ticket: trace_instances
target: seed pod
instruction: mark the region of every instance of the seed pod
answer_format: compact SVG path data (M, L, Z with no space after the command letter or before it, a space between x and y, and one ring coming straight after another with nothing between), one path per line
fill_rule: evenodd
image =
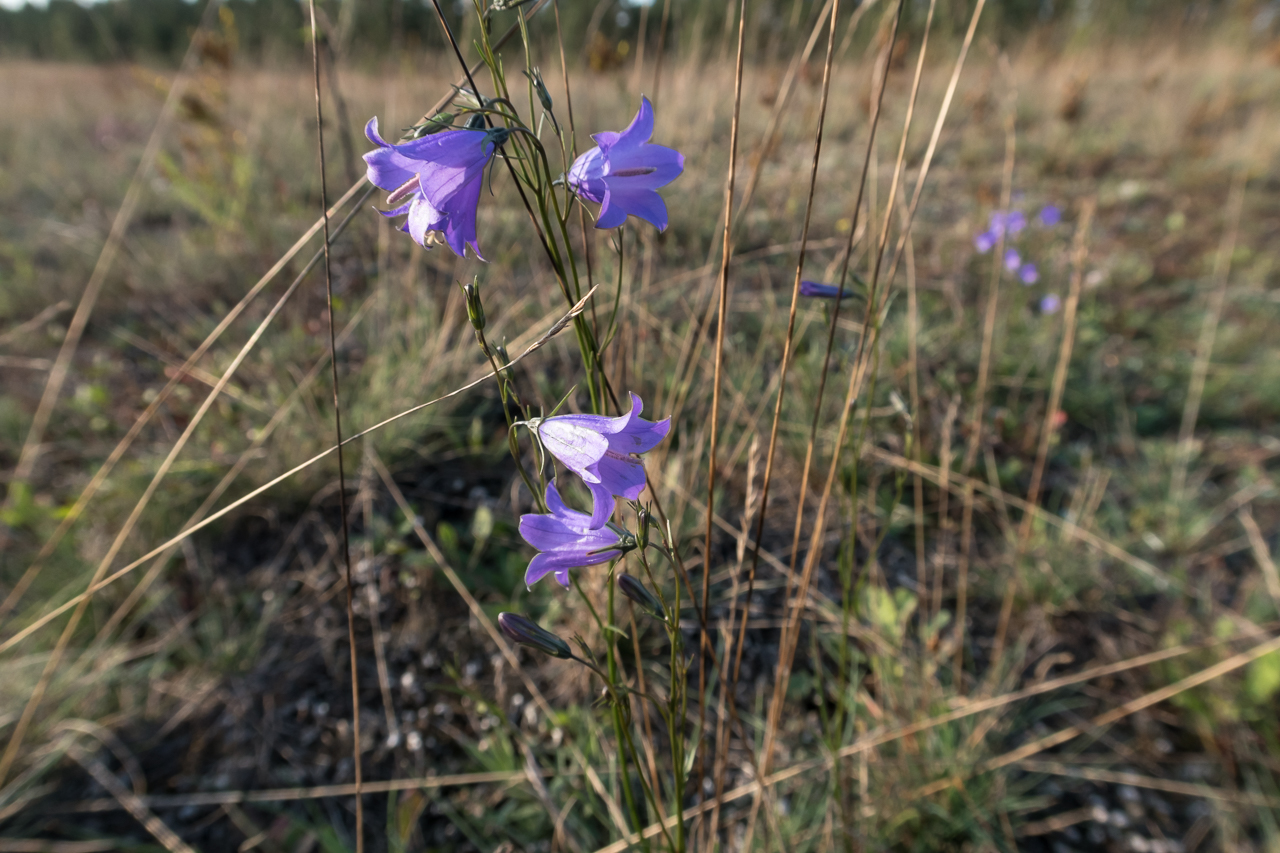
M571 649L565 641L558 636L542 628L531 620L521 615L503 612L499 614L498 621L499 628L508 639L517 644L529 646L556 658L569 659L573 657Z

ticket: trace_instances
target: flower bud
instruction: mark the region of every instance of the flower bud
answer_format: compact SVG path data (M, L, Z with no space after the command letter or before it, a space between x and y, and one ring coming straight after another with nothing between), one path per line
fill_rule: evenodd
M504 344L498 344L493 347L493 351L499 367L505 368L512 362L508 351Z
M632 601L643 610L655 618L666 621L666 611L661 601L636 578L624 573L619 575L617 581L618 587L622 594Z
M524 72L533 84L536 93L542 106L549 112L553 110L553 102L540 74L540 69L535 68L530 72L528 71Z
M487 126L486 116L481 112L475 112L470 116L465 125L465 129L472 130L484 130Z
M503 612L499 614L498 621L499 628L508 639L517 644L529 646L556 658L569 659L573 657L571 649L565 641L558 636L542 628L531 620L521 615Z
M638 514L637 529L635 536L637 548L642 552L648 547L649 541L649 528L651 517L650 511L646 508L641 508Z
M464 293L467 315L472 326L478 332L483 331L486 324L486 318L480 298L477 281L473 278L473 282L460 285Z

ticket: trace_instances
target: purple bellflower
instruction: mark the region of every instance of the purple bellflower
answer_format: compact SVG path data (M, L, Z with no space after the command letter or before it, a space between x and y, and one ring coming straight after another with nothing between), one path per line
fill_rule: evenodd
M1040 300L1039 305L1040 311L1045 314L1054 314L1061 308L1061 299L1055 294L1047 294Z
M1061 210L1057 205L1049 204L1044 207L1040 212L1038 216L1039 225L1046 228L1055 226L1061 221L1062 215Z
M631 412L615 418L599 415L563 415L530 421L530 427L537 435L543 447L585 482L593 497L593 511L590 517L590 528L598 528L605 524L614 507L614 495L635 501L646 486L643 463L632 454L644 453L656 446L670 430L670 418L655 423L639 417L644 404L633 392Z
M602 132L592 135L598 146L578 156L567 174L567 183L579 196L601 205L596 228L609 229L621 226L629 214L650 222L662 232L668 226L667 206L655 190L675 180L683 171L684 156L670 148L648 143L653 131L653 110L647 98L642 97L640 109L630 125L621 132Z
M589 566L611 561L635 547L635 537L612 524L592 528L590 515L567 508L553 482L548 484L545 497L550 514L525 514L520 518L519 531L524 540L540 551L531 561L526 571L525 582L530 587L548 574L554 573L556 580L564 587L569 587L569 569Z
M989 230L977 235L974 240L974 244L976 249L979 253L984 254L992 250L997 243L998 237L993 231Z
M1036 283L1039 279L1038 269L1034 263L1028 262L1022 264L1018 271L1019 278L1023 284L1028 286Z
M1021 265L1021 256L1017 250L1010 248L1005 251L1004 258L1004 264L1007 270L1011 272L1017 272Z
M505 142L509 132L501 128L490 130L448 130L396 145L389 144L379 136L376 116L366 124L366 137L380 147L364 155L369 182L390 193L386 202L397 207L381 213L385 216L408 215L401 229L426 248L427 232L442 232L449 247L460 257L464 257L467 245L483 261L476 240L476 212L485 169L498 146Z
M990 219L990 233L998 237L1007 234L1017 234L1026 227L1026 216L1020 211L1005 211L997 210L992 213Z
M801 281L799 291L801 295L809 297L835 298L839 295L842 298L851 298L854 294L849 291L845 291L841 294L840 287L833 285L825 284L809 281Z

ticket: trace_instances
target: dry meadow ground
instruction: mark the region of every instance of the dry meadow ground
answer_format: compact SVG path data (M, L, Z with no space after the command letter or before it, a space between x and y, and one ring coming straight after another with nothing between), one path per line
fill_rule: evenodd
M777 785L770 844L793 850L831 850L832 778L849 779L860 850L1280 850L1280 652L1243 661L1277 634L1278 606L1280 322L1280 66L1244 36L1077 44L1033 38L1002 51L980 34L962 76L884 321L856 474L842 468L774 768L787 769L883 730L1166 649L1174 652L904 736ZM180 530L332 444L323 278L313 274L284 305L198 425L115 554L113 544L176 439L319 241L247 306L191 372L182 363L314 219L319 203L309 71L226 67L206 58L180 105L74 359L28 487L13 482L0 517L0 723L10 739L66 619L12 641L19 631L83 590L96 569L120 570ZM330 459L295 476L97 592L54 675L0 796L0 850L155 849L132 803L198 850L349 850L353 799L342 787L353 780L345 589L338 561L337 472ZM522 609L570 632L586 624L579 604L521 582L528 556L514 523L531 502L514 476L495 390L485 385L371 435L347 450L366 782L494 773L367 796L376 850L594 850L617 836L569 751L574 744L607 776L611 759L584 671L526 654L516 672L482 628L501 609ZM668 61L656 90L657 140L685 152L685 174L665 191L672 223L665 234L628 229L621 288L623 328L607 364L616 387L641 393L648 413L673 417L672 439L649 458L649 472L694 571L713 565L712 620L726 620L767 441L808 183L821 80L821 44L788 93L786 61L746 67L740 174L759 181L739 221L731 280L716 550L702 554L713 296L733 88L732 63ZM0 471L12 473L55 357L160 110L169 79L150 69L7 62L0 72ZM417 247L364 207L333 249L344 421L355 431L485 374L455 282L481 276L491 338L517 352L548 328L564 306L502 172L479 210L485 265ZM792 522L831 305L802 301L738 705L755 732L772 683ZM868 134L874 52L855 44L835 67L804 277L832 281L849 232ZM363 122L406 128L446 91L456 69L430 57L406 56L397 74L345 67L337 80L345 104L327 100L330 202L362 175ZM867 277L870 241L885 213L919 39L891 66L852 267ZM1027 227L1017 246L1040 280L999 279L985 377L981 360L994 261L974 248L1009 174L1012 203L1032 218L1049 203L1063 209L1062 225ZM571 79L576 128L622 128L655 82L650 60ZM908 199L960 44L933 43L905 156ZM520 366L521 393L549 409L577 379L573 341L562 335ZM842 309L817 452L825 473L864 306ZM81 513L75 499L170 380L177 381ZM852 653L848 729L826 731L836 661ZM1083 211L1096 205L1079 272L1079 311L1065 327L1072 276L1072 240ZM599 235L591 254L599 280L618 282L618 258ZM750 781L747 746L735 740L725 787ZM1064 329L1072 342L1060 407L1052 404ZM739 843L749 797L726 808L729 841ZM472 611L441 570L447 562L479 602ZM842 567L853 567L849 622L842 621ZM557 62L541 61L554 99L563 98ZM1043 510L1022 524L1033 477ZM1016 751L1073 726L1081 737ZM1180 682L1230 659L1219 678ZM535 710L531 683L557 712ZM955 626L962 582L966 620Z

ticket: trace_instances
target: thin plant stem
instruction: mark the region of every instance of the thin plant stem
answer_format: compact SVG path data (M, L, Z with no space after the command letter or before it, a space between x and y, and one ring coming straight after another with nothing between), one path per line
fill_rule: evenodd
M839 0L833 0L831 7L831 14L811 168L808 192L789 310L788 327L779 368L780 382L771 427L761 491L760 513L757 523L753 553L753 566L757 564L765 517L786 388L802 276L823 141L834 53L834 39L840 4ZM786 679L789 675L780 683L776 682L760 762L761 773L767 776L781 699L786 693ZM761 797L757 796L753 801L743 848L750 850ZM803 599L798 599L796 603L797 610L803 606ZM747 622L745 613L743 627Z
M1170 510L1174 511L1183 497L1188 467L1193 450L1194 433L1207 376L1208 369L1225 300L1225 295L1242 213L1247 170L1241 166L1233 178L1226 207L1226 225L1215 261L1212 276L1214 284L1203 318L1185 404L1180 425L1175 463L1170 478Z
M1004 268L1005 234L1002 230L993 252L991 273L988 287L973 414L970 421L969 438L961 468L961 476L967 478L982 442L987 390L998 309L1000 284ZM958 553L956 607L956 642L953 667L955 688L962 694L964 690L963 667L967 612L968 576L972 541L974 492L971 486L965 490L963 498L960 547ZM1006 146L1000 208L1007 209L1010 205L1016 147L1015 118L1011 102L1006 122Z
M350 556L342 431L330 254L326 169L320 84L320 67L315 0L310 0L311 44L313 56L314 87L324 244L323 259L325 277L332 388L339 482L339 498L342 550L345 574L346 611L350 657L354 778L355 788L356 853L364 853L364 824L361 755L361 731L357 649L354 620L354 590Z
M710 644L708 630L713 529L722 375L729 295L729 271L732 255L731 237L732 233L734 186L736 175L744 57L746 0L739 0L739 29L736 55L734 97L729 148L729 159L724 194L722 250L719 278L719 301L717 319L708 459L707 505L705 515L704 560L702 580L701 622L702 626L699 666L699 731L706 730L706 690L707 650ZM698 752L698 780L704 779L706 752L699 746L708 739L702 737L695 748ZM712 820L708 822L707 850L713 842L717 813L713 812Z

